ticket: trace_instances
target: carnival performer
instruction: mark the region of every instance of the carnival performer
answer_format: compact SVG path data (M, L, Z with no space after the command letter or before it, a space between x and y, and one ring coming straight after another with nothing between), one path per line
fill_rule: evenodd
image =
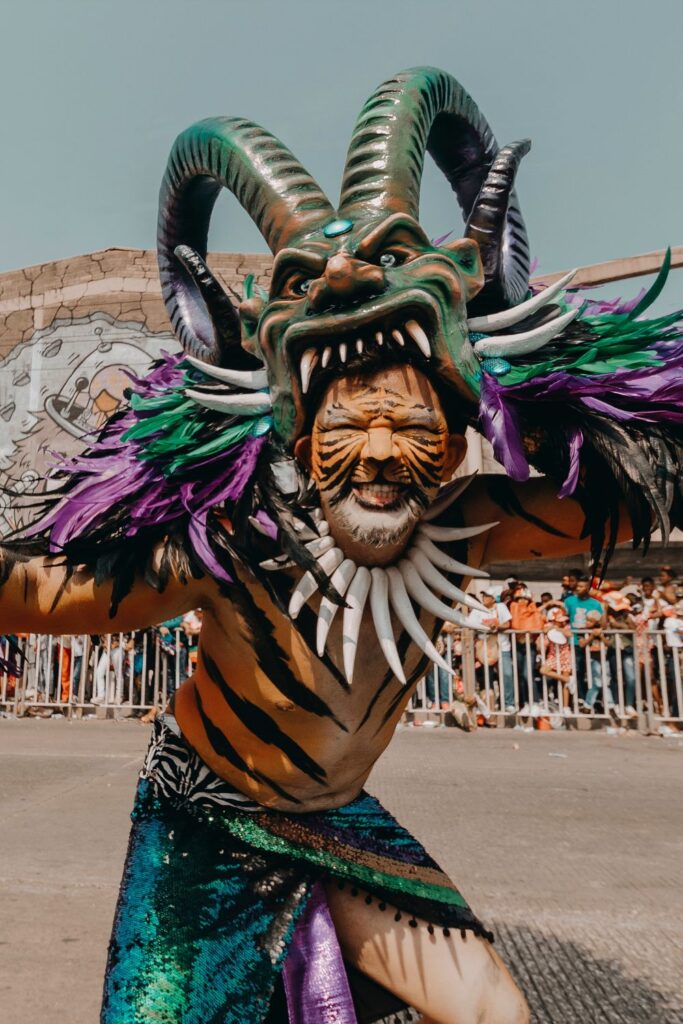
M161 188L158 245L162 292L182 353L164 357L146 378L132 382L127 406L110 420L88 452L66 464L42 518L4 550L0 602L4 629L60 633L135 630L200 607L203 612L197 668L157 720L141 776L108 962L102 1019L106 1024L241 1024L266 1021L318 1024L412 1020L450 1024L519 1024L529 1019L525 1001L461 893L425 851L363 788L430 659L450 673L433 642L443 622L465 623L455 604L477 607L463 581L485 576L479 564L578 551L586 536L604 564L617 539L668 529L679 508L681 354L677 315L645 321L641 314L663 285L667 263L649 296L632 305L587 304L567 290L571 275L530 292L527 237L513 186L526 141L499 148L477 105L452 76L421 67L389 78L366 102L353 133L337 209L279 140L248 120L228 117L202 121L178 136ZM205 262L210 214L222 186L234 193L263 234L275 257L268 294L248 283L237 310ZM465 237L437 245L418 224L420 183L427 150L451 183L466 219ZM483 431L509 476L452 479L465 455L468 425ZM531 463L546 475L529 481Z

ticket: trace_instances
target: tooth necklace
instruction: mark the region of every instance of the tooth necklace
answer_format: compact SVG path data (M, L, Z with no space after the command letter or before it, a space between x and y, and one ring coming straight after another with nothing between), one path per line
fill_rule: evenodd
M479 578L489 578L487 573L456 560L441 550L437 544L474 538L498 524L492 523L477 526L448 528L432 525L431 520L440 515L465 489L473 477L467 477L445 486L416 528L409 547L396 564L385 568L359 566L336 546L320 507L311 512L319 536L305 545L335 589L345 600L342 625L342 649L344 673L348 683L352 684L361 621L368 598L378 640L385 658L396 677L405 685L406 679L398 652L391 622L391 610L419 648L437 665L453 675L452 669L442 657L420 624L412 606L411 600L431 614L460 626L467 626L466 618L441 600L440 595L462 603L472 609L485 610L482 604L452 583L443 573L448 572ZM319 607L316 632L316 647L319 658L324 655L329 633L339 609L339 605L323 595ZM318 590L318 584L311 571L306 571L293 589L287 612L295 621L304 606ZM282 570L297 565L286 555L260 562L261 568L270 571ZM257 520L251 519L256 529L262 529Z

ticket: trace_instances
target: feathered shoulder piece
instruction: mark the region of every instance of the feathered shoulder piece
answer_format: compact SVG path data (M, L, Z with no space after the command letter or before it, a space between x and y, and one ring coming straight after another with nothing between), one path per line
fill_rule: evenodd
M620 503L625 502L632 520L635 545L647 542L653 529L660 529L666 541L671 527L681 525L681 466L683 450L683 311L648 319L644 315L663 289L670 267L669 251L652 287L630 302L589 301L575 289L553 296L554 305L544 305L525 322L519 320L519 309L503 315L517 314L514 333L498 332L494 342L483 330L469 334L480 361L480 428L492 445L496 456L513 479L526 480L530 464L558 480L560 497L575 494L585 508L594 557L598 558L609 526L607 554L614 545ZM534 336L541 339L535 346L527 340Z

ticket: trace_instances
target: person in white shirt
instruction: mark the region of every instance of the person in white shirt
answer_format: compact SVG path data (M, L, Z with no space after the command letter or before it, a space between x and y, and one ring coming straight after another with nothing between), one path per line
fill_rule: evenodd
M503 691L503 701L506 711L510 713L515 712L514 680L512 662L511 640L507 632L511 619L511 614L506 604L498 601L496 591L487 588L480 593L479 597L486 610L472 610L467 617L467 625L474 630L488 629L489 633L482 635L482 653L486 658L489 647L493 656L493 645L485 640L493 632L497 641L497 657L493 663L497 663Z

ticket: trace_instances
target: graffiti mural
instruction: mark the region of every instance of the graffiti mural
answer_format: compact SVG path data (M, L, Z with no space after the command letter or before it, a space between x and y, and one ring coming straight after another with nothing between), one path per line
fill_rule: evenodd
M50 326L36 331L27 340L16 345L0 363L0 536L24 525L31 513L17 507L2 490L21 495L38 494L49 488L50 475L59 459L80 451L122 403L131 375L144 375L162 350L173 351L178 346L170 332L154 333L143 325L114 319L106 313L96 312L82 317L54 321Z

